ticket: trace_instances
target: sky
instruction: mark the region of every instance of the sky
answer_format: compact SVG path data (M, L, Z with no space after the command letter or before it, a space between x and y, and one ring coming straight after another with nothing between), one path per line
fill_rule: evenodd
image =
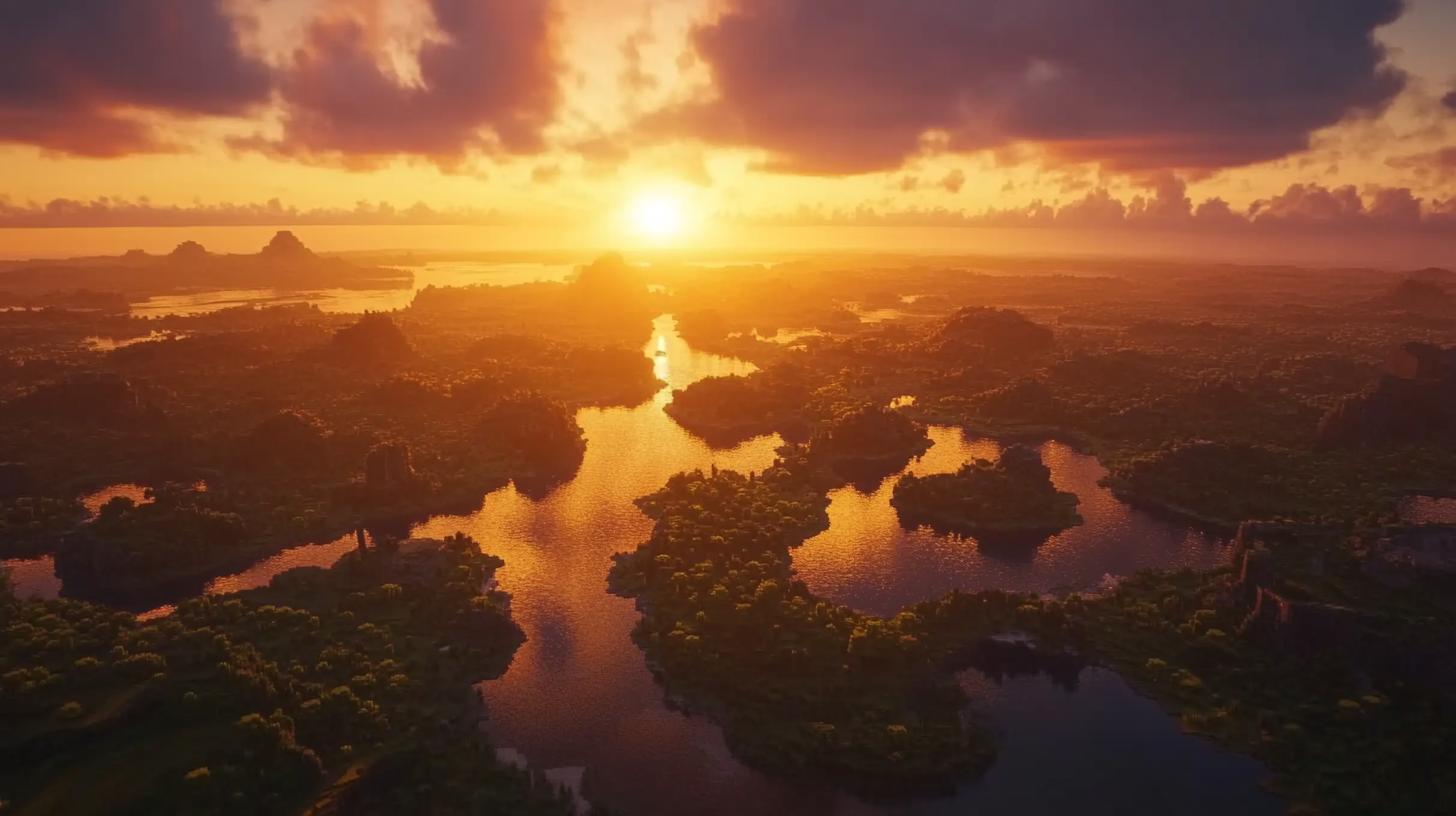
M1113 229L1449 235L1456 227L1456 0L599 0L12 0L0 8L0 227L473 224L665 238L641 213L670 209L678 241L718 231L803 226Z

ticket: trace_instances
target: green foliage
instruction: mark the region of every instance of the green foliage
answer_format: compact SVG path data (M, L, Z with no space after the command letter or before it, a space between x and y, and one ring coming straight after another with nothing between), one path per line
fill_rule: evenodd
M635 552L617 555L610 581L614 591L637 598L645 614L633 635L676 696L720 719L734 751L749 762L783 772L826 775L856 788L884 793L926 790L975 772L989 763L993 750L988 735L961 720L964 698L945 668L947 658L967 644L1019 619L1056 631L1038 605L1018 614L1027 599L995 593L978 596L955 595L882 620L815 597L790 571L789 549L824 527L827 498L803 459L749 477L732 472L680 474L638 504L655 522L652 538Z
M896 482L891 501L905 526L928 524L937 529L971 535L1006 533L1052 533L1082 522L1076 511L1078 500L1075 494L1057 491L1051 481L1050 472L1034 449L1013 445L1005 449L997 463L981 460L966 463L956 473L919 476L908 474Z
M1444 649L1427 634L1456 625L1450 605L1411 597L1398 601L1361 571L1359 559L1327 543L1318 552L1297 546L1276 554L1282 571L1320 559L1327 578L1309 600L1336 601L1385 612L1362 615L1357 643L1346 649L1312 648L1289 642L1263 642L1238 634L1246 609L1231 601L1227 573L1144 574L1121 582L1114 592L1078 605L1070 618L1091 649L1179 715L1184 728L1216 739L1229 748L1255 755L1277 773L1276 790L1295 806L1332 814L1449 812L1456 804L1456 777L1442 758L1456 731L1444 689L1403 667L1404 661L1419 665Z
M545 477L554 481L566 478L575 473L583 458L586 444L582 430L571 413L565 406L538 393L521 392L504 397L486 410L480 421L480 435L488 447L504 456L515 478Z
M474 541L459 536L439 542L410 542L398 552L371 551L351 554L331 570L304 570L280 577L272 586L234 596L210 596L183 603L172 617L141 623L130 615L74 601L24 601L13 605L0 644L0 716L7 724L0 750L23 752L54 738L58 729L86 728L86 736L42 769L11 765L0 770L0 794L23 805L33 798L55 803L59 812L184 812L230 814L295 812L360 756L446 737L475 756L470 684L502 671L523 636L496 600L480 591L502 561L480 553ZM110 788L117 801L86 805L81 794L93 761L136 755L133 777ZM503 796L512 801L536 801L530 785L510 775L490 774L450 796ZM441 755L429 761L449 765L456 760Z

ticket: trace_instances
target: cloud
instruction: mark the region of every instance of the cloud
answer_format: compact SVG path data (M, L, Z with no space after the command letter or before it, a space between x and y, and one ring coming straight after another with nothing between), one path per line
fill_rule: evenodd
M1388 167L1411 174L1415 178L1427 184L1442 184L1456 179L1456 145L1428 152L1393 156L1386 159L1385 163Z
M560 66L555 43L557 12L550 0L423 0L431 10L438 34L422 43L417 51L418 77L403 78L384 62L376 44L382 37L377 19L361 13L327 16L313 21L304 41L280 76L279 93L283 107L283 135L233 139L234 148L314 160L334 158L349 166L365 168L401 153L426 157L450 167L473 151L534 152L542 147L542 131L553 119L560 100L558 81Z
M948 192L953 193L958 193L963 187L967 178L961 169L953 169L940 180L939 185Z
M1068 202L1050 204L1039 200L1020 207L990 209L977 213L944 208L876 208L865 204L848 210L805 206L793 213L756 219L762 223L803 225L860 226L933 226L1099 230L1158 230L1186 232L1265 234L1288 232L1311 234L1445 232L1456 220L1456 199L1425 203L1407 188L1371 187L1363 197L1353 186L1331 188L1316 184L1293 184L1280 194L1253 202L1243 213L1235 210L1221 198L1209 198L1194 207L1181 180L1169 175L1152 179L1149 192L1125 202L1100 187Z
M0 142L24 143L59 152L101 157L174 149L154 126L155 113L183 116L238 116L269 100L269 67L243 52L233 20L224 12L225 0L15 0L0 4Z
M771 170L836 176L895 168L919 151L926 133L940 133L954 150L997 149L1019 142L1038 142L1054 160L1099 162L1114 170L1217 169L1273 159L1307 148L1311 133L1355 113L1380 111L1401 91L1406 77L1388 64L1373 31L1401 15L1403 0L1225 0L996 0L973 3L960 0L733 0L721 16L694 29L693 47L715 77L716 97L662 111L645 124L655 129L768 151Z
M1456 114L1456 90L1452 90L1444 95L1441 99L1442 105L1448 110Z
M360 202L352 208L322 208L304 209L284 205L276 198L263 203L177 206L173 205L155 205L145 199L133 201L104 197L88 201L56 199L44 204L16 205L0 197L0 228L75 227L187 227L220 226L412 225L419 226L504 224L511 221L495 210L472 209L437 209L421 203L401 209L387 203Z
M1250 208L1250 218L1256 224L1339 224L1356 220L1364 215L1364 204L1355 187L1348 185L1331 189L1317 184L1293 184L1284 193L1271 198L1255 201Z

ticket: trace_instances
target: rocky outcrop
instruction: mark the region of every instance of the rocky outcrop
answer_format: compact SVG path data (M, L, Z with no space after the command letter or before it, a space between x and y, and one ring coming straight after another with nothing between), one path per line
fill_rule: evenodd
M191 263L205 261L209 258L209 253L199 242L189 240L179 244L167 257L170 262L177 263Z
M383 443L370 450L366 457L365 468L365 479L367 487L374 493L394 493L414 485L416 481L416 474L412 465L410 447L402 443Z
M1248 611L1239 629L1240 634L1273 647L1314 650L1352 643L1358 635L1358 612L1345 607L1292 599L1280 583L1280 573L1291 569L1303 576L1323 574L1326 570L1326 553L1345 533L1338 528L1273 522L1250 521L1241 524L1233 544L1231 557L1236 570L1223 601L1224 606Z
M1305 652L1346 649L1358 644L1358 613L1352 609L1331 604L1295 601L1266 588L1261 587L1256 590L1254 605L1239 629L1241 635L1271 646Z
M1318 430L1321 443L1333 446L1380 446L1407 443L1429 443L1456 440L1456 348L1443 348L1421 343L1408 343L1396 350L1384 365L1385 373L1377 383L1363 393L1346 398L1324 417Z
M290 231L285 230L277 232L267 245L262 249L260 254L263 259L288 261L309 260L316 258L315 253L308 249L296 235Z
M1233 596L1242 604L1254 604L1261 588L1274 586L1276 571L1272 554L1267 549L1257 548L1244 549L1238 568L1238 573L1231 587Z

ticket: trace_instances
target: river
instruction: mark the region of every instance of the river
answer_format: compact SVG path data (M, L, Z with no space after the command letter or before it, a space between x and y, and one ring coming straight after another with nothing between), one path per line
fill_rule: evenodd
M629 635L639 616L631 602L606 593L611 554L632 549L648 537L652 524L632 504L676 472L698 468L762 469L773 461L777 437L760 437L728 450L714 450L676 425L662 410L674 390L706 376L749 373L752 364L693 350L677 335L673 318L662 316L645 351L667 385L653 399L635 408L585 409L577 415L589 443L576 478L536 501L509 487L489 494L475 514L435 517L412 530L416 536L444 536L461 530L507 561L497 578L513 596L512 613L528 637L503 676L483 684L492 740L542 769L583 769L583 793L623 814L818 814L838 816L1026 812L1073 808L1083 813L1279 813L1279 802L1261 791L1262 766L1179 731L1175 720L1105 669L1086 668L1075 692L1054 686L1042 675L994 682L972 670L961 677L973 700L971 712L1002 734L1000 757L989 773L946 798L891 804L865 802L826 787L773 778L736 761L713 722L672 710ZM1104 576L1149 567L1209 566L1224 557L1223 543L1132 510L1095 484L1102 471L1094 459L1052 442L1042 448L1059 488L1079 493L1086 523L1020 553L983 552L977 542L901 530L888 503L894 476L867 494L848 487L831 494L831 528L794 552L796 569L816 592L867 611L883 614L951 590L997 587L1039 591L1098 584ZM292 566L327 565L354 545L349 539L292 549L209 585L209 593L257 587ZM920 473L951 471L969 458L996 456L995 442L965 439L954 429L934 428L934 447L910 469ZM59 589L42 559L15 563L21 591L52 596Z

